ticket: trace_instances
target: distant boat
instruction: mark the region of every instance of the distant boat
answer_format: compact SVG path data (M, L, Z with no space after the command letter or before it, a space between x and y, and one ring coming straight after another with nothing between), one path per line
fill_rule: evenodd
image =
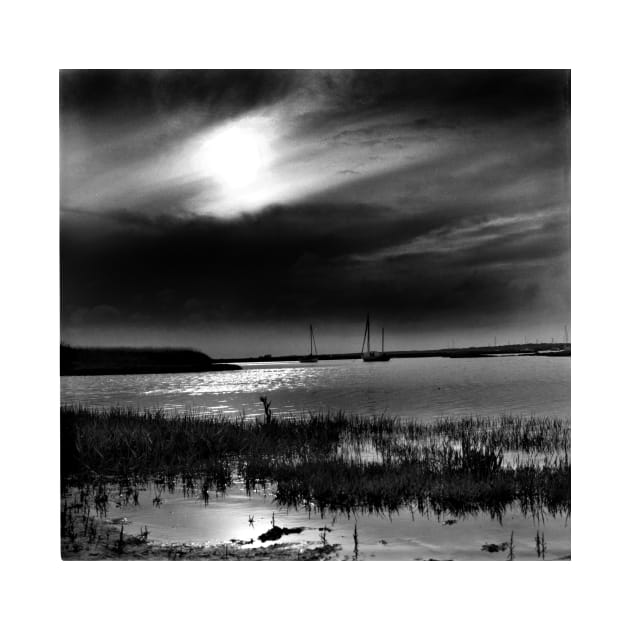
M384 361L390 361L390 356L384 352L384 327L382 330L382 347L381 351L375 351L370 349L370 328L369 313L366 322L366 326L364 334L363 343L361 352L363 361L367 362ZM367 352L364 352L366 344L367 340Z
M313 330L312 325L310 325L310 354L307 356L300 359L300 363L314 363L318 362L317 354L317 350L315 342ZM315 354L313 353L313 349L315 349Z

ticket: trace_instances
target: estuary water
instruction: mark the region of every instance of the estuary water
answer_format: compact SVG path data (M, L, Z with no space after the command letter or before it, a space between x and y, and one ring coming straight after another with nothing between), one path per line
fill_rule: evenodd
M160 408L174 414L186 411L253 417L263 414L259 396L267 395L275 414L336 410L368 415L385 414L426 420L449 416L499 416L504 414L570 417L570 357L503 356L483 358L429 358L395 359L382 363L365 363L360 360L322 361L314 364L288 363L243 363L241 371L173 374L87 376L61 377L61 403L97 407L123 406L141 410Z
M243 364L241 371L206 373L61 377L61 403L94 407L122 406L135 409L160 408L174 415L186 411L253 417L262 415L260 396L266 395L271 401L274 414L293 414L330 409L370 415L386 414L426 421L440 417L522 415L550 416L570 419L570 357L503 357L454 359L444 358L393 359L385 363L364 363L360 361L324 361L314 364L287 363ZM470 514L420 513L412 507L382 512L360 509L350 515L332 512L317 514L303 505L282 508L275 499L274 484L247 493L242 479L236 478L226 492L212 492L204 501L198 489L191 494L180 491L166 492L151 481L140 490L137 503L132 505L114 485L108 490L107 521L135 536L148 529L151 542L160 545L180 544L227 545L234 543L245 549L276 543L261 543L259 537L273 525L300 530L280 540L304 550L322 544L322 537L339 548L332 559L386 560L439 559L495 560L500 559L534 560L571 558L571 518L569 513L543 513L535 518L512 505L499 517L481 509ZM80 491L72 488L63 501L71 503Z

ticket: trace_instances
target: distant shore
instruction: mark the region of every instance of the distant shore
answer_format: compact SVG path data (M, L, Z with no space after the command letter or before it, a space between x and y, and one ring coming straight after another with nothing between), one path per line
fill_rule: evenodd
M152 374L241 370L240 366L222 362L217 362L199 351L186 349L122 348L85 348L62 345L60 353L60 376L136 374Z
M516 356L565 357L571 357L571 344L543 343L536 344L515 344L499 346L490 346L425 350L401 350L385 351L392 358L424 358L435 357L458 358L484 358L511 355ZM227 358L218 359L218 361L228 363L273 362L299 361L305 355L276 355L266 354L253 357ZM352 360L361 358L361 353L321 353L317 355L319 360Z
M240 370L240 363L300 361L304 355L275 355L268 354L251 357L213 359L201 352L189 349L163 348L93 348L77 347L61 344L60 376L68 376L183 373ZM543 343L428 350L400 350L386 351L391 358L428 358L432 357L453 358L487 358L506 356L571 357L571 344L561 344ZM362 354L358 353L331 353L318 355L318 360L359 360Z

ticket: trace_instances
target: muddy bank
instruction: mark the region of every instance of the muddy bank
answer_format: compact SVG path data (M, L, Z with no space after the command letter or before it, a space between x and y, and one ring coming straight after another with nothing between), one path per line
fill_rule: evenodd
M268 560L281 561L285 560L292 561L298 560L311 561L338 559L341 546L333 544L327 544L308 546L292 543L279 543L266 547L249 548L245 547L250 541L234 540L227 543L215 545L204 545L191 543L163 544L153 542L146 536L131 536L124 533L120 528L100 523L94 523L90 531L79 532L71 537L63 535L61 543L61 559L70 561L80 560L194 560L217 561L263 561Z

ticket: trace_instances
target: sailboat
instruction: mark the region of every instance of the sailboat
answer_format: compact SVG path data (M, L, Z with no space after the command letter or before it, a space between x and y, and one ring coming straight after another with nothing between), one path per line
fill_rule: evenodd
M318 362L317 354L317 350L315 342L313 330L312 325L310 325L310 354L307 356L300 359L300 363L314 363ZM313 348L315 348L315 355L313 352Z
M370 349L370 325L369 314L367 314L366 326L364 334L363 343L361 352L363 361L367 362L382 361L390 361L390 356L384 352L384 327L382 330L382 348L380 352ZM364 352L366 344L367 340L367 352Z

